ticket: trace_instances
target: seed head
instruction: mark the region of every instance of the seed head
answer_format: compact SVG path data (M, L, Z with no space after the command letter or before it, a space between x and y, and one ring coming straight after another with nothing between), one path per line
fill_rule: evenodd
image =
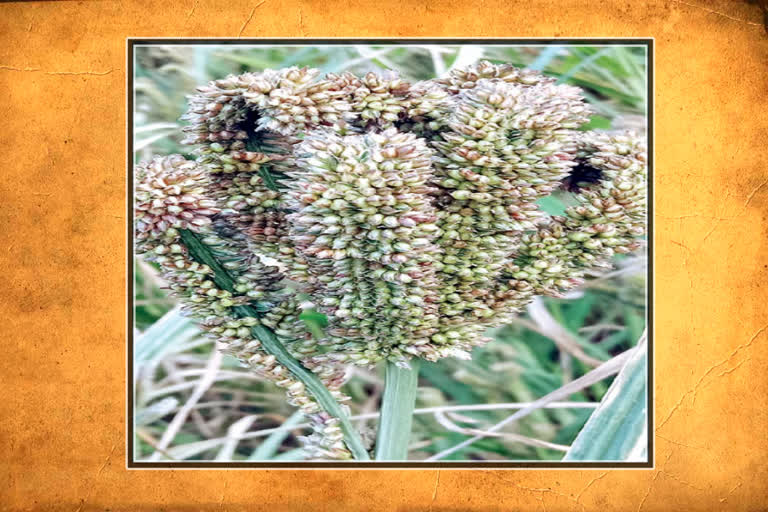
M219 211L214 200L209 197L208 192L209 179L204 168L194 162L186 161L181 155L173 155L166 157L157 157L136 167L136 181L134 201L134 238L141 253L154 249L159 244L169 244L176 240L180 229L200 230L211 223L211 217Z
M454 95L462 90L474 88L479 80L486 79L496 79L509 83L530 86L552 83L556 80L540 74L532 70L523 70L507 64L497 65L493 64L488 61L481 61L476 64L466 67L452 70L447 78L438 79L433 82L441 85Z

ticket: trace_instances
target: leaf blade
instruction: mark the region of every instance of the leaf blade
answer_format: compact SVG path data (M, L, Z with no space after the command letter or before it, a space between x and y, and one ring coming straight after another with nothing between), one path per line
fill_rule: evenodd
M641 341L608 390L600 405L593 413L564 457L562 461L630 461L644 461L647 457L647 450L636 450L643 438L647 439L647 353L646 344Z

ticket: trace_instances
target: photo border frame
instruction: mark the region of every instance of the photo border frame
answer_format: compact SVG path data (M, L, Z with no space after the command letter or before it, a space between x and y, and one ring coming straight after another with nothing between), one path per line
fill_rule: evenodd
M126 465L127 469L325 469L414 469L419 470L444 469L655 469L654 432L654 263L654 120L654 38L395 38L245 38L241 39L221 38L127 38L126 43L126 171L127 293L126 391ZM647 439L648 460L643 462L584 461L580 462L538 461L451 461L429 462L407 461L400 462L316 461L221 462L213 461L144 462L134 460L134 368L133 361L134 337L134 287L133 198L134 176L134 56L136 47L146 45L171 45L188 46L207 45L231 46L298 45L302 43L337 46L358 44L379 45L438 44L473 45L539 45L546 46L633 45L646 47L646 76L647 98L646 108L648 155L648 183L647 246L648 264L646 284L646 319L648 360L646 385L648 434Z

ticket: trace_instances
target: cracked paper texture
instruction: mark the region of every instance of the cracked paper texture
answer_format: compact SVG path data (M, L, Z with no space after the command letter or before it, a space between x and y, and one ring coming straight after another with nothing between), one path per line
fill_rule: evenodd
M4 350L0 363L0 510L427 510L438 511L575 510L579 511L760 510L768 509L767 416L765 410L768 376L768 139L768 41L759 5L720 0L517 2L490 0L477 3L449 1L347 2L338 4L317 0L139 2L127 1L0 3L0 170L0 267L0 336ZM656 46L655 291L656 346L656 470L366 471L131 471L125 470L125 70L125 37L251 37L576 37L581 36L654 37Z

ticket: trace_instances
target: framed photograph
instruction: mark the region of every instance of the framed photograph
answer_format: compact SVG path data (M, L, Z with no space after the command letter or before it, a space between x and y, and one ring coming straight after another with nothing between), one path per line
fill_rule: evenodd
M132 189L133 335L128 351L133 385L129 391L132 467L558 467L651 467L652 354L649 243L652 40L575 41L439 40L385 41L152 41L130 40L129 45Z

